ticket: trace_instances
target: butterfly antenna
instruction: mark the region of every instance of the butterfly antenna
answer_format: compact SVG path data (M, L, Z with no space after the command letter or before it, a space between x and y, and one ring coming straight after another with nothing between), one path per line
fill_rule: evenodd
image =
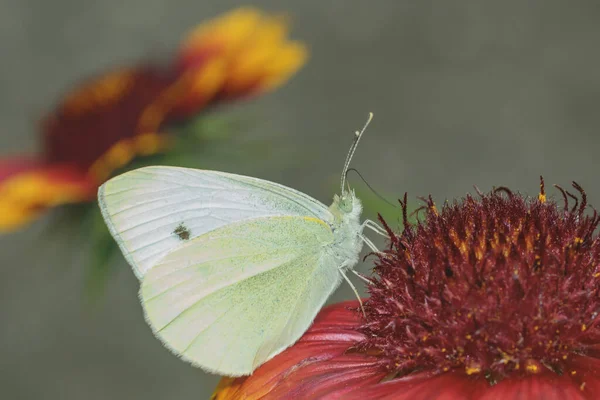
M341 193L342 195L346 192L344 187L346 179L346 176L349 165L356 150L358 144L363 134L371 121L373 117L373 113L371 111L365 124L361 130L355 132L354 140L351 146L345 161L341 179Z
M397 208L397 206L391 202L386 199L375 190L366 180L356 168L351 168L346 171L346 176L350 171L354 171L362 180L369 189L379 198L386 203L394 208Z

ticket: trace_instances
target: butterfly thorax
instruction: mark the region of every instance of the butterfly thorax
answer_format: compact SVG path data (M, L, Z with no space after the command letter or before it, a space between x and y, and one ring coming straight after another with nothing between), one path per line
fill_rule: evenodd
M363 246L363 242L360 236L362 232L360 217L362 210L362 205L359 199L355 195L353 191L344 193L342 196L334 195L334 201L329 209L333 216L332 227L334 239L330 249L331 255L335 258L339 265L345 265L346 269L354 267L358 262L360 253Z

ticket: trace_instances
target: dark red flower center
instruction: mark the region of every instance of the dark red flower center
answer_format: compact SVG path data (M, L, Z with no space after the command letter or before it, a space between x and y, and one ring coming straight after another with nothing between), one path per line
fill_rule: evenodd
M431 198L425 199L424 218L416 225L406 224L406 195L404 199L405 227L400 235L391 234L390 246L376 261L375 271L378 275L369 289L371 297L365 304L367 319L361 330L368 337L359 347L380 354L393 374L405 375L418 370L446 371L462 370L469 375L480 374L493 383L513 374L535 374L546 368L560 374L570 374L568 358L576 354L593 355L600 344L599 312L600 308L600 241L594 232L600 221L596 212L588 213L586 194L578 184L573 184L578 196L557 187L564 200L561 204L546 198L542 179L540 195L536 198L527 198L501 187L491 193L468 196L459 202L447 203L438 211Z

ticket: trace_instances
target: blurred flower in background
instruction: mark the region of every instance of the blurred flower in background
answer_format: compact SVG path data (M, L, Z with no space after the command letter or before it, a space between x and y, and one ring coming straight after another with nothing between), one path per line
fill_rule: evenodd
M395 399L420 400L443 399L545 399L598 399L600 395L600 238L596 230L600 223L600 215L586 213L588 205L585 192L578 184L572 183L579 196L557 186L563 198L562 203L547 199L543 181L538 198L526 198L503 187L477 197L468 196L459 202L447 203L439 210L429 197L422 208L425 214L421 222L412 225L407 218L406 195L403 202L404 229L397 235L383 221L390 236L388 248L377 256L374 270L378 276L370 279L369 296L364 303L366 318L360 313L357 301L336 304L322 310L311 327L297 343L260 367L249 377L222 379L213 396L213 400L256 399Z
M136 157L189 151L190 142L177 146L178 132L186 130L184 125L212 106L274 89L290 78L306 62L307 52L303 44L287 40L288 26L285 18L265 14L252 8L240 8L197 27L185 38L175 58L165 66L143 64L114 70L83 83L67 94L60 105L42 121L42 151L34 156L17 156L0 158L0 233L19 229L52 207L65 204L95 201L97 187L118 171L135 166L132 162ZM192 145L200 146L206 144L197 142Z

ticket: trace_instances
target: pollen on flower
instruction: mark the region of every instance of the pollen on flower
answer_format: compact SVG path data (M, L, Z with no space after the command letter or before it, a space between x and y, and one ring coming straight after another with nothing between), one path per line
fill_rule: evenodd
M525 364L525 370L530 373L535 374L540 372L541 371L541 367L539 362L529 359L531 360L527 360Z
M531 198L516 194L506 188L498 188L488 194L480 193L436 208L431 197L423 199L422 219L417 225L409 225L404 211L405 228L401 234L395 234L382 219L391 238L389 248L377 258L375 269L377 276L369 289L371 297L365 302L366 321L359 330L367 336L357 348L380 353L387 362L388 369L396 376L404 376L416 371L463 371L467 375L483 376L490 382L498 382L512 375L533 375L547 371L575 376L568 364L572 355L593 354L600 345L600 240L595 232L600 222L600 217L592 207L589 212L586 193L580 185L573 183L577 195L557 186L560 202L547 196L542 179L539 196ZM401 203L406 211L406 195Z
M473 366L469 366L465 367L465 371L467 375L477 374L481 372L481 368L479 365L475 365Z

